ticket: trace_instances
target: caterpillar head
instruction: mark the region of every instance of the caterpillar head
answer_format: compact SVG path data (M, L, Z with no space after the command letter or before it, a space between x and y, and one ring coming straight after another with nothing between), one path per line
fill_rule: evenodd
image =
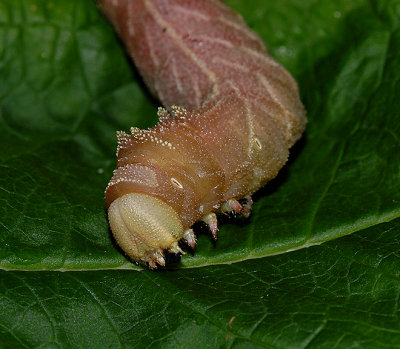
M164 254L164 250L174 253L183 253L178 245L178 241L183 237L184 231L182 223L178 215L174 209L163 201L153 196L141 193L130 193L122 196L113 201L108 210L108 216L112 232L117 242L126 254L134 260L149 264L150 268L154 268L158 265L165 265Z

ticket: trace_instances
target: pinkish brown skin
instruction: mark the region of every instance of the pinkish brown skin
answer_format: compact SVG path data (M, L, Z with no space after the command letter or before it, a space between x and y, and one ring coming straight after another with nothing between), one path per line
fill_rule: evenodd
M106 198L112 232L126 253L136 261L149 263L150 267L164 264L163 250L177 252L177 241L183 237L193 246L192 224L202 218L210 224L214 236L217 230L215 219L210 213L219 209L241 211L236 200L247 197L275 176L287 160L290 148L300 137L305 128L306 121L304 109L300 101L297 84L288 72L269 56L261 38L247 27L241 17L217 0L99 0L100 7L118 32L149 88L169 110L159 109L159 124L148 130L131 129L131 136L123 132L118 133L117 168L106 190ZM155 226L151 229L152 239L147 239L148 227L142 224L134 228L127 228L141 213L135 208L143 197L133 193L141 193L159 200L152 204L146 219ZM154 219L164 213L171 219L167 222L156 223ZM142 203L148 205L147 199Z

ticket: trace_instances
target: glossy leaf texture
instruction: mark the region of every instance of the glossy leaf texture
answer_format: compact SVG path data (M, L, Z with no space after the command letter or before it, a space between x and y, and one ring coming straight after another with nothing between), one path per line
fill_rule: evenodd
M158 102L149 95L111 27L98 11L95 2L75 0L0 0L0 296L0 347L178 347L299 348L398 347L400 343L399 299L400 291L400 98L400 2L396 0L251 1L231 0L227 1L266 42L272 55L289 69L298 80L309 121L305 136L293 149L290 161L277 178L256 194L253 215L249 218L225 219L216 244L202 228L195 254L189 253L168 269L157 272L142 270L126 260L112 240L107 224L103 192L115 166L116 130L128 130L130 126L149 127L155 123Z

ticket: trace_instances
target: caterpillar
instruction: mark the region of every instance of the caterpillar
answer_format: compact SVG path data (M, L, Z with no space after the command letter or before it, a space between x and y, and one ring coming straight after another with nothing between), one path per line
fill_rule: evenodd
M126 46L148 88L165 107L158 110L159 123L155 126L145 130L132 127L129 134L118 130L117 167L105 191L109 223L116 241L130 258L151 268L165 265L165 251L177 254L184 253L177 243L182 239L194 249L196 241L192 226L198 220L206 221L215 239L218 231L216 212L233 211L249 215L252 194L274 177L287 161L290 147L301 137L306 125L305 110L300 100L297 83L289 73L269 55L260 37L247 26L240 15L218 0L99 0L100 9L110 21ZM238 200L247 198L247 204L241 205Z

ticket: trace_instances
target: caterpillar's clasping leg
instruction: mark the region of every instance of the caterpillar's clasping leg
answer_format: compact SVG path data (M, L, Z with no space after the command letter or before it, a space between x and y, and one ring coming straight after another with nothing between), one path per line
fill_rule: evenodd
M148 260L149 268L152 269L156 268L157 266L157 264L161 266L165 266L165 260L163 251L160 248L160 250L149 253Z
M188 229L184 232L183 237L183 238L189 246L193 249L195 248L196 242L196 238L193 229Z
M242 213L243 208L241 204L235 199L230 199L223 203L220 209L220 212L225 213L234 211L234 212L238 214Z
M251 210L253 203L253 201L250 195L249 195L245 197L246 202L243 206L242 214L247 218L250 216Z
M209 213L201 218L201 220L207 224L212 234L212 236L214 240L217 240L218 224L217 217L215 213Z

